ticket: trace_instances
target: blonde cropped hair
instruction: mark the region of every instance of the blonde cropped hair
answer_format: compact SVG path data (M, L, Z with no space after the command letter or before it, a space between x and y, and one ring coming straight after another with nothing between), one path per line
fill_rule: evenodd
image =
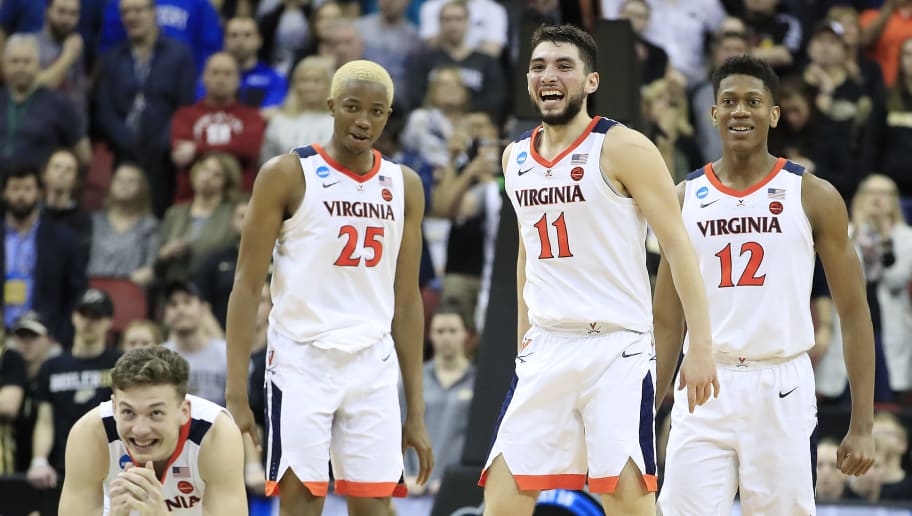
M394 95L394 88L392 80L388 72L381 66L371 61L365 60L356 60L347 63L340 67L335 73L332 80L331 89L331 95L334 99L341 95L348 81L353 80L363 81L378 84L384 87L387 92L388 105L392 106Z

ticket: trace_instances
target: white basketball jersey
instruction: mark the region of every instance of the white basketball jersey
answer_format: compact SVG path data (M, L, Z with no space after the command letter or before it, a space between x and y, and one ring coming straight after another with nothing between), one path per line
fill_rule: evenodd
M226 409L207 400L188 394L185 398L190 402L191 418L181 429L175 451L169 460L161 481L166 506L169 512L182 516L200 516L204 514L202 505L205 489L205 481L201 478L198 465L199 451L203 439L220 413L227 413ZM108 515L110 508L109 485L132 459L117 433L114 417L112 401L107 401L99 404L100 414L108 440L109 458L109 470L104 482L104 515ZM134 511L131 515L138 514Z
M536 326L556 330L575 330L584 325L596 333L606 330L626 329L641 332L652 331L651 294L645 255L646 221L633 199L616 194L602 174L599 166L602 144L608 130L618 122L596 116L578 140L549 162L538 154L534 141L541 135L541 126L527 133L513 144L505 174L506 188L517 214L526 255L524 298L529 310L530 322Z
M295 149L305 177L306 189L301 204L293 215L283 222L273 253L274 269L271 287L274 306L269 317L270 324L280 333L293 341L352 352L368 347L390 333L394 309L394 287L396 268L404 226L405 196L402 169L399 165L384 159L374 150L374 167L363 176L349 170L336 162L318 145Z
M696 250L708 297L714 349L719 358L761 360L793 357L810 349L815 342L810 310L810 296L815 257L812 230L802 205L802 179L804 168L781 157L767 177L746 191L737 191L723 185L715 175L711 164L688 175L682 214L687 230Z

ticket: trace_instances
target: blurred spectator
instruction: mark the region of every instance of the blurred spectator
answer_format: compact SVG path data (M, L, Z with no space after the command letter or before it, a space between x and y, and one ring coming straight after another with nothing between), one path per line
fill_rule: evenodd
M87 255L92 236L92 224L90 215L80 205L78 201L79 196L80 166L77 156L69 149L61 149L56 151L50 156L42 174L45 189L44 198L44 213L50 220L63 225L75 233L84 249Z
M110 0L107 5L104 16L104 21L99 40L99 50L103 53L115 49L131 38L131 26L134 22L131 18L125 15L125 11L144 5L146 9L154 9L152 22L157 25L165 36L186 45L191 51L197 70L202 70L204 64L210 55L222 49L223 37L218 14L210 0L126 0Z
M76 300L87 285L85 255L75 235L69 230L43 216L40 205L42 186L38 170L33 167L10 171L4 179L3 198L6 204L6 242L0 251L0 258L5 265L4 310L5 326L9 327L27 311L34 310L39 313L55 337L62 343L68 343L72 335L72 328L68 320Z
M903 460L908 448L908 432L898 417L891 412L880 412L875 415L873 429L875 447L881 454L883 464L882 483L880 487L880 500L889 501L907 501L912 500L912 478L903 468Z
M120 351L124 353L133 349L160 345L164 343L158 324L150 320L143 319L130 322L123 330L119 344Z
M872 58L879 63L884 77L885 84L889 87L894 85L900 59L900 48L903 42L912 37L912 0L884 0L882 7L878 9L869 9L862 12L860 21L862 28L861 38L862 46L868 49Z
M429 89L423 107L414 110L410 113L400 139L404 149L417 151L423 160L435 167L444 167L450 165L452 157L449 150L449 142L453 135L456 126L468 111L470 96L467 88L463 85L459 68L450 66L436 69L431 73Z
M645 133L658 147L675 183L682 181L689 172L703 166L703 159L694 137L694 130L690 122L686 96L681 88L674 87L670 81L661 79L644 87L642 93L643 112L646 125Z
M265 122L257 109L238 102L239 76L237 63L231 55L225 52L219 52L208 58L203 76L203 82L206 88L206 95L204 99L192 105L179 108L174 114L171 123L171 156L177 168L177 183L176 202L188 200L191 193L188 169L190 165L200 156L216 151L231 154L242 166L242 188L246 193L252 190L265 129Z
M619 9L618 18L629 20L634 33L635 41L634 46L637 58L640 62L640 85L646 85L665 77L668 67L668 57L665 50L647 40L643 35L649 23L651 8L646 0L625 0Z
M166 303L164 317L165 324L168 329L169 337L163 346L178 353L188 361L190 367L188 389L188 393L198 396L223 406L225 402L224 396L227 365L227 353L225 340L216 338L208 338L202 330L207 310L196 286L189 282L170 282L165 291Z
M256 21L250 17L234 17L227 22L225 30L225 51L236 58L240 71L240 85L237 99L244 105L260 108L265 118L275 113L285 97L288 85L286 79L274 69L258 59L258 53L262 45L262 41ZM197 94L198 99L205 98L205 87L201 81Z
M16 455L16 421L20 414L29 383L26 371L26 363L18 352L0 343L0 475L7 475L17 472Z
M151 212L149 189L146 177L137 165L124 162L115 169L103 208L92 215L93 232L88 271L89 277L127 278L141 286L149 286L154 278L153 267L159 247L159 222Z
M648 0L651 7L651 14L649 24L643 36L666 51L671 65L676 70L684 75L689 85L699 82L705 74L705 61L704 42L707 34L714 34L725 17L725 11L720 0ZM601 0L601 12L604 17L610 19L616 19L624 0Z
M880 165L878 169L895 181L903 198L912 198L912 151L912 81L912 36L901 45L901 57L897 73L897 80L887 94L886 106L887 110L885 126L877 155Z
M877 267L870 262L877 260L878 255L882 266L876 292L880 315L883 348L889 375L891 389L898 393L912 394L912 304L909 287L912 282L912 230L903 217L895 183L887 177L879 174L872 174L863 179L858 193L866 199L858 205L860 224L875 231L879 244L862 247L868 272Z
M323 9L328 4L332 4L327 11L337 12L341 17L341 10L336 2L326 2L315 8L309 0L282 0L276 7L259 18L259 28L263 41L259 56L260 60L275 68L284 76L288 76L292 66L297 60L299 54L309 41L316 41L316 34L312 34L314 24L309 23L310 18L317 16L317 10Z
M750 51L746 36L743 32L725 32L716 34L711 44L710 68L703 80L693 86L692 103L692 112L696 137L702 156L702 162L709 162L718 159L722 154L722 146L718 130L713 124L710 110L715 103L715 93L711 78L712 72L730 58L745 55Z
M192 55L183 44L161 35L156 24L152 0L119 0L121 14L126 26L128 41L119 45L103 56L96 86L97 122L100 132L113 151L116 162L135 161L147 175L152 194L153 212L159 217L172 202L175 182L174 168L170 156L170 124L173 114L179 107L193 103L196 72Z
M844 499L855 500L863 500L870 504L875 504L880 500L884 471L884 463L885 455L883 450L877 448L877 442L875 438L875 462L868 472L861 476L852 476L848 477L844 494Z
M83 122L82 130L86 132L88 125L88 96L91 85L86 66L84 37L77 30L80 13L80 0L50 0L45 11L45 21L43 29L37 34L39 49L39 63L41 70L37 78L37 83L64 94L70 101ZM95 41L88 41L90 45Z
M201 298L208 303L214 316L222 328L226 328L227 304L234 282L235 269L239 248L241 231L248 206L248 200L244 199L235 204L231 223L235 233L234 239L226 246L213 250L203 258L200 267L194 271L194 282L199 288Z
M327 44L328 56L334 59L335 69L351 61L365 58L364 53L365 45L364 40L353 20L348 18L342 18L337 20L330 25L326 34L325 44Z
M30 34L13 34L6 43L3 55L3 68L6 85L0 93L0 108L6 112L6 117L0 117L0 138L4 143L0 152L0 170L7 171L11 166L22 165L43 166L52 152L58 148L72 147L82 163L88 163L91 153L83 124L73 122L82 119L67 98L61 94L36 83L39 70L39 53L37 36Z
M364 58L378 63L388 71L394 83L396 105L407 106L409 97L408 90L411 86L408 80L408 68L413 62L412 57L420 51L422 43L418 33L418 28L405 17L405 11L410 2L409 0L378 0L379 12L363 16L355 22L357 30L360 34L371 35L365 39Z
M869 121L873 108L873 103L864 86L851 78L846 66L847 47L843 38L843 28L836 23L824 21L817 25L812 32L808 47L810 62L804 70L803 77L806 83L815 89L815 105L823 117L822 136L831 146L840 159L831 161L828 167L817 167L815 173L831 182L847 200L851 197L859 181L873 161L869 136L870 126Z
M231 222L240 176L240 168L236 160L227 154L217 153L201 157L191 169L190 177L194 195L190 202L175 205L168 209L160 227L160 244L156 266L158 278L166 281L187 280L200 265L207 254L228 244L236 237Z
M427 97L430 83L436 70L444 68L457 68L463 86L470 91L469 104L471 110L487 112L495 121L500 122L506 114L506 94L507 86L501 65L495 58L474 49L467 44L467 34L469 30L469 13L465 2L461 0L449 0L440 9L440 29L437 41L437 48L428 49L411 60L409 76L408 105L412 108L419 108Z
M106 336L111 324L114 308L106 292L96 289L88 289L80 297L72 314L73 324L76 330L70 350L47 360L41 368L35 383L34 399L38 405L37 418L33 435L33 451L27 475L29 481L35 488L50 489L60 485L64 474L64 451L69 430L81 416L101 402L109 399L112 394L109 371L121 353L106 346ZM53 498L60 495L48 493L47 498Z
M883 75L879 64L867 56L861 47L861 29L859 16L857 11L850 7L842 6L837 6L830 9L827 14L827 21L838 23L843 30L842 38L847 48L846 53L846 68L852 79L863 84L868 94L874 102L876 109L878 102L884 101L885 89Z
M471 336L472 328L467 325L464 314L457 308L444 305L437 309L432 319L429 334L433 349L433 358L425 362L423 379L425 408L425 420L434 450L435 463L427 484L420 486L415 483L418 472L417 458L412 452L406 453L405 470L405 479L408 486L409 496L436 495L439 490L444 473L447 468L460 462L465 441L469 409L472 400L476 371L466 356L466 346ZM400 385L400 403L404 408L404 393Z
M315 143L324 144L329 141L333 130L333 119L328 110L326 100L330 95L330 86L334 68L330 59L318 56L309 56L296 65L291 80L291 86L280 110L269 120L260 152L260 164L275 156L289 152L294 147Z
M333 57L331 45L329 39L331 26L344 17L341 5L334 0L327 0L314 7L309 26L310 30L309 37L300 45L293 58L291 65L298 63L306 57L314 55L326 57Z
M821 503L828 503L837 502L842 499L846 486L847 476L841 472L837 464L837 451L840 443L831 438L822 438L817 446L816 455L817 460L816 469L816 502Z
M488 226L486 222L493 212L499 212L500 206L490 206L486 192L488 186L495 182L501 171L501 157L503 151L496 128L487 116L481 127L473 130L463 121L454 135L451 150L464 142L468 142L467 148L461 151L467 155L468 162L462 166L444 166L438 172L440 178L434 189L430 215L450 220L450 227L446 244L447 251L441 297L443 303L454 305L464 315L468 326L475 327L475 315L482 284L482 275L487 257L485 243Z
M842 143L834 141L825 141L821 136L823 129L823 118L814 102L815 89L799 78L794 76L783 79L780 86L779 101L781 116L777 126L771 130L769 147L772 154L785 157L805 167L810 173L816 173L818 168L825 171L838 170L838 166L832 158L839 158Z
M47 359L60 353L60 346L55 343L49 335L47 327L36 312L30 310L16 321L11 329L11 343L24 360L28 384L20 413L15 422L15 453L17 466L16 470L20 472L27 470L32 456L32 440L34 428L37 417L37 405L34 400L32 385L35 380L42 365Z
M872 320L875 339L875 401L893 401L884 344L885 319L881 304L881 290L885 277L885 271L896 263L893 236L905 237L907 233L895 231L894 225L900 216L898 204L895 200L896 193L895 186L886 177L879 175L869 175L862 181L851 202L849 234L860 257L866 282L866 292ZM902 312L901 304L894 303L888 310L891 315ZM894 281L909 273L908 271L892 270ZM891 326L899 336L905 332L901 326ZM889 290L895 289L895 282L884 293L885 300L890 298ZM910 244L904 241L901 249L906 250ZM908 340L903 340L902 345L908 345ZM901 352L901 356L907 356L907 352Z
M465 2L469 15L468 31L466 35L466 45L470 48L498 59L507 43L508 27L507 12L503 5L493 0L466 0ZM440 45L440 12L443 6L451 0L427 0L421 6L420 15L419 34L432 48Z
M781 77L791 71L802 45L802 28L798 19L792 15L778 10L780 0L744 0L745 12L743 17L747 30L752 55L769 63Z

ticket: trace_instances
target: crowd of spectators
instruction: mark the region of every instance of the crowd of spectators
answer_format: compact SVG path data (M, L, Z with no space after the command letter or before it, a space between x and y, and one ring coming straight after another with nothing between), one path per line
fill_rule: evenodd
M600 69L602 81L632 81L640 87L641 116L628 121L655 141L675 181L721 155L721 144L708 114L715 99L709 74L729 57L748 53L767 60L781 76L781 120L770 136L770 149L833 183L851 208L851 236L864 266L877 337L878 467L864 478L846 480L830 462L836 442L820 441L820 500L854 498L872 501L911 498L907 421L912 402L912 97L912 0L514 0L0 0L0 168L6 238L0 259L5 268L3 314L6 337L0 344L0 475L23 474L33 486L54 493L65 473L61 456L68 429L79 415L110 395L109 369L123 349L163 343L191 362L191 393L224 403L226 303L233 281L240 226L258 167L295 146L328 142L333 124L325 102L334 70L348 61L366 57L387 67L395 83L394 113L378 146L384 154L419 171L428 201L421 280L427 314L426 403L437 465L427 488L410 487L425 506L438 490L444 469L460 459L474 380L478 335L483 332L502 197L501 151L510 138L536 122L515 117L526 64L518 62L520 23L565 21L593 29L599 18L630 20L638 72L628 77ZM818 338L813 351L821 409L844 410L848 399L839 324L821 274L811 300ZM252 404L262 382L269 295L266 287L261 305L252 371ZM252 493L263 493L261 462L249 442L247 480ZM405 480L413 482L417 466L408 460ZM837 437L842 428L820 428L823 436Z

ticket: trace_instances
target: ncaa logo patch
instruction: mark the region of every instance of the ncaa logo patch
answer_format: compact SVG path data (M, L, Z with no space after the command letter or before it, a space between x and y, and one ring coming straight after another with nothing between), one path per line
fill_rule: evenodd
M330 171L329 167L325 166L321 166L317 168L315 172L317 176L321 178L325 178L330 175Z
M523 164L526 160L528 156L527 152L523 151L517 156L516 161L519 164Z
M124 469L126 465L127 464L131 462L130 456L128 454L124 454L120 457L119 461L119 465L120 469Z
M709 191L707 187L703 186L698 189L695 194L698 199L702 199L706 197L708 195Z

